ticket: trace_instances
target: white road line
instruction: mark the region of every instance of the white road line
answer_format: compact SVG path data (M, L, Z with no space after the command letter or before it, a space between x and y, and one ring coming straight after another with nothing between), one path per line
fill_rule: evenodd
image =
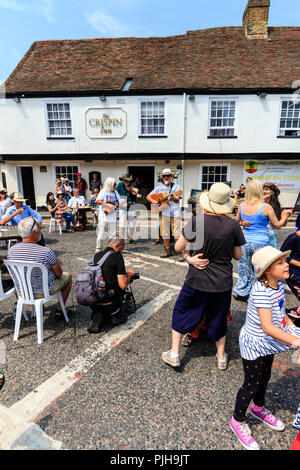
M90 346L84 353L73 360L54 375L22 399L11 406L11 410L22 416L29 421L36 421L45 414L50 406L55 404L56 400L63 395L76 383L99 361L114 348L126 339L140 327L151 317L157 313L165 304L172 300L174 294L174 290L170 290L170 285L168 290L165 291L139 309L134 314L130 316L126 324L113 329Z

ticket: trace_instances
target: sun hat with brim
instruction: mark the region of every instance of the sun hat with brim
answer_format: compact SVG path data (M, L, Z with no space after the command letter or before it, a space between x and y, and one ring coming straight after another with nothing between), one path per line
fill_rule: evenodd
M235 198L230 197L230 190L229 186L223 183L216 183L211 186L210 191L201 193L198 198L198 202L202 207L204 209L209 212L221 215L226 214L232 213L233 210L236 204Z
M15 192L14 195L13 200L17 202L24 202L28 200L26 199L24 199L23 195L19 192Z
M272 264L274 262L279 259L283 257L287 257L291 254L291 250L286 251L282 252L269 245L268 245L260 249L255 252L252 257L252 263L254 267L256 274L256 278L259 279Z
M168 175L173 176L173 173L171 169L169 168L167 168L163 170L161 174L161 176L166 176Z
M132 175L128 175L127 173L123 173L119 179L121 181L125 180L128 181L132 181L133 178Z

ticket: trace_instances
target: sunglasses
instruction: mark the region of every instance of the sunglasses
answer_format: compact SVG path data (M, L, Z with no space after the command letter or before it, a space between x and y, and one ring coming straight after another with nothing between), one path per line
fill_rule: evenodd
M163 179L167 178L171 178L173 176L171 175L163 175L162 177Z

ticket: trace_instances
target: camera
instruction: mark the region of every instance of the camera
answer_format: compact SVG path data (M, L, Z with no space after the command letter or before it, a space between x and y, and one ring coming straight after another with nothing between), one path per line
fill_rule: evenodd
M131 278L132 282L134 280L140 279L140 274L139 273L135 273Z

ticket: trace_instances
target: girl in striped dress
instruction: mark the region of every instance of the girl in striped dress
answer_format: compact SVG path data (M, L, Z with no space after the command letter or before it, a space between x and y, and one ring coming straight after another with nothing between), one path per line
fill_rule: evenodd
M282 252L270 246L267 246L256 251L252 258L257 278L250 295L246 317L246 322L241 330L239 341L244 370L244 382L237 394L235 408L230 424L231 428L243 446L250 450L258 450L259 446L251 435L251 431L246 422L246 413L251 400L253 401L250 414L260 420L275 430L282 431L285 427L283 423L264 407L264 399L270 377L274 355L292 348L300 348L300 328L297 328L285 313L285 302L284 285L279 281L289 279L289 266L286 260L291 251Z

